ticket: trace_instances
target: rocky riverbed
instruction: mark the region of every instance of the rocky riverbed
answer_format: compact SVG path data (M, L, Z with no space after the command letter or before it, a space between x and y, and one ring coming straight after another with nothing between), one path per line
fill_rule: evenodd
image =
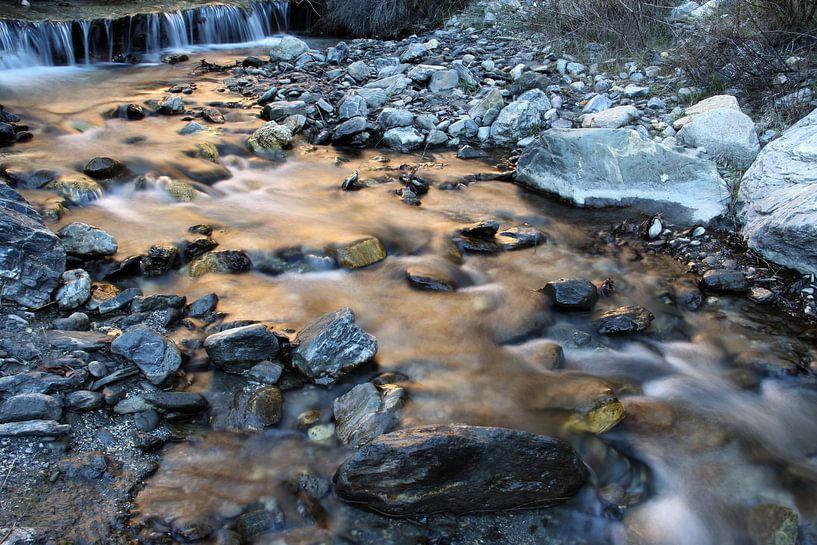
M812 116L782 136L758 130L733 96L702 100L656 56L643 66L632 61L609 71L490 26L491 3L429 34L395 42L282 39L238 49L167 54L167 64L13 71L0 83L2 162L0 193L0 543L465 543L815 544L817 453L813 255L808 220L774 223L808 216L809 200L791 196L812 190ZM733 173L714 157L749 167L735 213L747 221L748 249L730 216L727 182Z

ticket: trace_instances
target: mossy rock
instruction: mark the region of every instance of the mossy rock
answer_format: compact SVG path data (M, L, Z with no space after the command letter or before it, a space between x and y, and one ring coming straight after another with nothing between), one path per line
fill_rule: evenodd
M179 202L190 202L194 200L196 196L196 191L192 185L185 181L175 180L171 180L164 188L167 194L168 194L175 200Z
M600 400L598 404L588 411L574 414L569 417L566 423L565 428L571 431L584 431L596 434L601 434L611 429L623 420L625 411L622 403L614 395L607 398Z
M103 189L97 182L83 175L70 176L60 177L49 186L50 189L58 194L72 204L78 206L82 206L99 199L103 196Z
M214 143L206 142L201 142L196 144L196 156L214 163L218 162L219 157L219 153L217 148Z
M237 250L224 250L226 251L210 252L202 256L190 263L189 276L196 278L203 276L210 273L232 274L236 274L248 271L252 268L252 263L249 257L245 252Z
M291 145L293 138L292 131L287 127L279 124L271 120L255 131L248 141L249 148L257 155L267 158L279 159L283 158L282 150Z
M374 237L368 237L347 244L335 246L333 249L336 260L341 267L349 269L356 269L368 266L383 260L387 257L387 252L380 240Z

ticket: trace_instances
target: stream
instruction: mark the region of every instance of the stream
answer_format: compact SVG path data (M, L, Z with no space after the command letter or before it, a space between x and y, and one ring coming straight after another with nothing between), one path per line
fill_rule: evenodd
M485 160L459 160L454 151L404 155L379 150L355 150L297 142L282 163L250 155L245 140L261 124L256 109L229 106L246 102L224 88L228 73L192 72L202 59L223 64L270 49L267 42L194 51L185 63L24 68L0 72L0 102L39 130L33 142L2 150L0 160L8 169L77 172L91 157L111 156L128 165L130 175L106 185L104 195L87 206L69 209L50 229L81 221L108 231L119 243L117 258L145 253L151 245L190 239L189 226L210 224L219 250L244 250L255 267L245 274L190 276L185 267L158 278L131 277L124 282L149 294L181 294L190 301L215 292L226 320L259 320L290 336L329 311L351 307L362 329L378 338L377 361L328 388L310 384L284 388L283 418L275 428L251 434L226 430L219 418L243 379L207 367L202 350L185 365L189 391L204 393L213 408L211 420L180 424L191 439L164 447L157 471L136 494L131 524L142 542L158 543L171 527L177 536L192 528L217 530L248 509L281 514L273 532L260 533L253 543L441 544L445 543L723 545L753 544L760 527L779 505L797 510L804 529L817 522L817 382L803 363L814 357L814 330L739 296L705 296L705 305L695 313L672 303L673 286L690 281L682 264L662 254L628 251L608 243L603 232L636 212L624 209L581 210L496 179L501 155ZM398 377L408 396L399 427L454 423L506 427L568 440L592 470L591 484L569 503L554 508L459 516L436 515L409 519L388 518L340 501L328 488L308 502L288 485L307 474L322 488L349 451L332 436L332 403L354 386L383 375ZM589 312L567 313L551 309L539 289L558 278L583 278L599 284L611 278L615 290L598 301L597 311L637 304L656 317L647 332L625 336L598 335ZM137 122L111 115L120 105L157 99L174 85L193 86L184 99L189 106L218 105L227 121L191 135L178 134L188 121L176 116L149 116ZM546 244L516 251L458 254L450 237L466 225L483 220L498 220L503 227L532 226L546 233ZM327 263L327 248L372 236L383 242L389 257L360 270L335 269ZM396 194L402 164L412 165L432 187L419 206L407 206ZM624 407L624 420L594 434L581 425L592 411L616 397ZM446 280L453 292L418 290L406 281L407 270ZM191 202L177 202L166 192L170 180L189 180L196 192ZM356 170L370 184L360 191L341 192L340 183ZM171 337L181 346L195 346L195 333L180 327ZM37 206L55 198L49 191L25 190L23 195ZM317 410L321 415L310 429L298 424L301 414ZM555 364L548 355L554 342L562 346L565 360ZM201 143L216 145L218 159L202 158Z

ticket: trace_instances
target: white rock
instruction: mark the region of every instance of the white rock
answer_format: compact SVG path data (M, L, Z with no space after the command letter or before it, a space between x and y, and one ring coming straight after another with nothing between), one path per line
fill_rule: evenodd
M677 139L687 146L695 148L703 146L711 156L722 158L731 164L738 167L748 167L759 153L759 143L754 124L750 118L741 112L733 109L715 109L696 115L678 132Z

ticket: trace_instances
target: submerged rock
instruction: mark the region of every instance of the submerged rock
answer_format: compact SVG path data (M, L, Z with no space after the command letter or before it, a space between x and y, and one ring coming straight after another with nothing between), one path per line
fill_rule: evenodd
M627 129L553 129L543 132L535 143L526 149L518 163L517 182L526 187L558 195L579 205L594 206L631 205L643 208L653 214L660 211L673 220L706 222L724 212L723 200L726 195L725 185L712 162L679 152L640 136L638 132Z
M238 395L232 408L230 418L232 425L240 429L263 429L275 425L281 420L283 407L283 396L281 390L274 386L263 386L248 394L243 392Z
M101 198L103 194L102 187L95 181L89 178L79 175L75 176L60 177L47 187L56 192L70 203L76 206L83 206Z
M124 357L138 366L144 375L152 384L161 385L178 370L181 364L181 354L173 342L149 327L144 325L137 325L128 329L111 343L111 352Z
M252 263L249 257L245 252L238 250L226 250L222 251L209 252L191 262L189 272L190 276L196 278L209 273L236 274L249 271L252 267Z
M157 113L165 115L178 115L184 113L185 104L181 96L173 94L171 95L166 95L160 99L157 105Z
M140 267L141 271L144 276L152 277L164 275L179 264L179 254L178 250L173 244L167 243L152 245L145 256L141 256Z
M587 480L588 472L583 463L569 445L557 439L509 429L453 425L422 427L397 431L378 437L341 465L335 477L335 491L342 498L365 506L384 514L398 516L420 515L444 512L456 514L549 506L565 502L575 495Z
M563 310L576 310L583 311L592 310L598 300L598 291L595 285L591 282L586 280L568 279L561 279L556 281L548 282L541 291L549 298L552 305L556 308Z
M294 340L297 345L292 354L293 364L306 376L319 384L330 384L344 374L373 359L377 351L377 341L373 336L367 333L355 323L355 317L351 309L345 308L325 315L301 331Z
M380 261L384 260L387 256L386 250L380 240L374 237L368 237L346 244L338 245L333 248L334 255L336 260L340 266L349 269L355 269L369 266Z
M252 367L258 362L277 358L279 351L279 343L277 337L262 324L254 324L246 326L230 329L208 336L204 342L204 347L213 364L227 372L240 373Z
M399 386L391 384L377 385L370 383L365 383L357 386L347 393L335 399L333 408L336 425L336 434L342 443L358 448L368 443L377 437L392 430L398 423L400 410L404 404L405 390Z
M649 327L655 316L644 308L636 306L618 308L601 313L595 321L598 332L602 334L619 334L644 331Z
M126 170L126 166L121 162L115 159L108 157L95 157L88 162L82 170L89 177L99 180L109 179L117 176Z
M797 541L800 518L796 511L786 506L773 504L761 504L752 508L748 515L748 524L749 534L757 545L795 545Z
M74 222L60 229L57 234L61 239L66 252L77 257L86 258L115 255L118 249L118 243L111 235L100 229L84 223Z

